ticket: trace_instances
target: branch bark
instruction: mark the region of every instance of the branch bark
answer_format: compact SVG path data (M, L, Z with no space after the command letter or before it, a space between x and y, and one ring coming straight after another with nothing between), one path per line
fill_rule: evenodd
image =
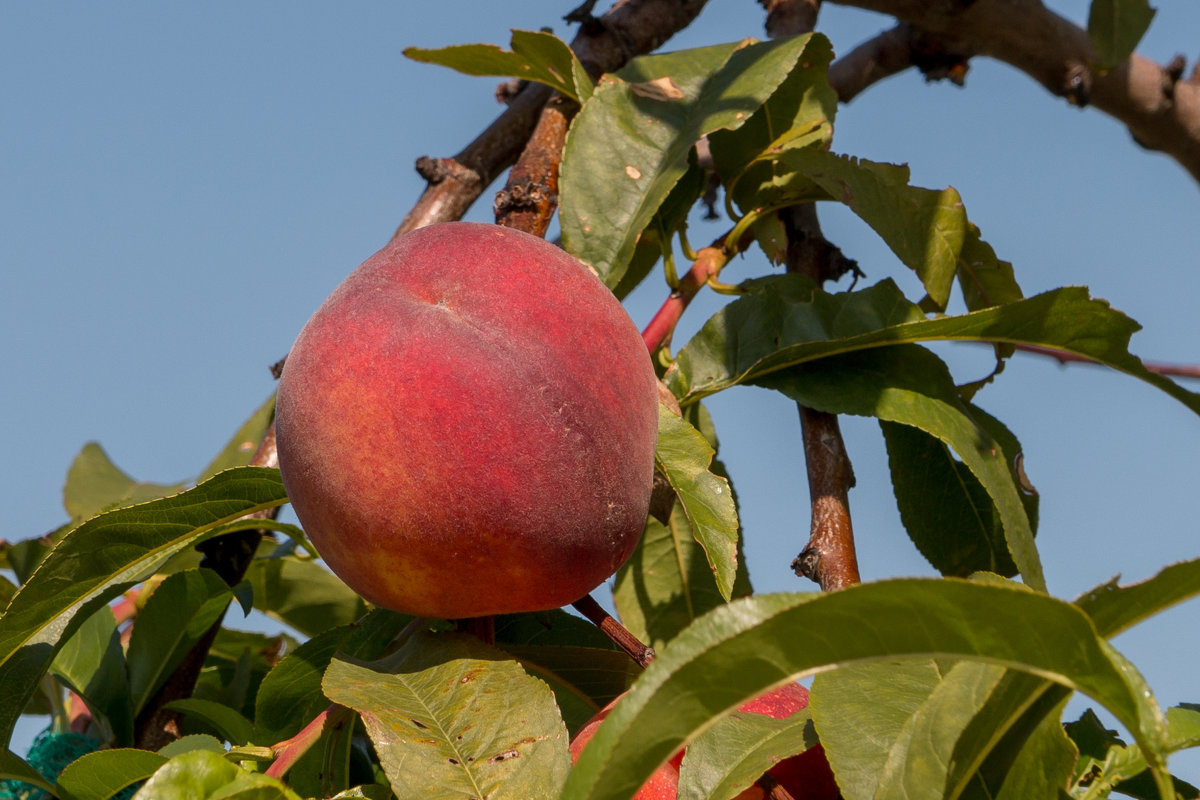
M1039 0L984 0L930 3L923 0L832 0L839 3L888 14L912 26L926 42L964 59L978 54L994 58L1023 71L1052 93L1077 106L1092 105L1123 123L1140 146L1169 155L1200 182L1200 76L1195 72L1185 80L1177 64L1162 66L1136 54L1107 73L1092 68L1098 59L1086 30L1047 9ZM901 57L894 31L872 41L880 51L875 63L883 73L893 74ZM853 82L848 64L842 77L846 88L864 88L863 77ZM866 52L859 54L860 65L865 60Z
M552 92L541 84L529 84L517 95L503 113L465 148L450 159L424 159L418 162L418 170L427 181L426 189L395 232L392 238L430 224L459 219L500 172L515 162L529 139ZM651 52L692 21L704 6L707 0L620 0L599 19L583 13L579 32L572 43L572 48L593 77L615 70L637 55ZM420 164L437 165L436 169L422 169Z

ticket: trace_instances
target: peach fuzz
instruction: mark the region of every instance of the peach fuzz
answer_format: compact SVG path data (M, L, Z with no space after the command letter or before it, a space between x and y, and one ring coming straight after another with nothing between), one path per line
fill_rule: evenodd
M413 615L459 618L555 608L576 601L605 580L629 557L644 527L652 484L657 427L657 383L648 354L635 325L610 291L576 259L541 239L513 230L477 223L444 223L415 231L391 242L350 274L305 325L289 355L279 385L276 420L280 470L299 521L332 571L371 603Z

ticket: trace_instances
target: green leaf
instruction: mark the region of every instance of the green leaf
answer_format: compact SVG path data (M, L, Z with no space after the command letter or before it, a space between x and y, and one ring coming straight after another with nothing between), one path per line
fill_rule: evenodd
M126 656L133 709L138 713L183 660L191 649L222 616L232 597L231 589L214 571L203 568L176 573L167 577L154 591L138 615L137 622L133 627Z
M299 796L280 781L262 774L248 772L227 760L223 755L203 750L197 750L173 757L157 770L134 796L133 800L192 800L196 798L221 798L225 800L301 800Z
M37 771L17 755L6 748L0 750L0 780L17 780L37 787L56 797L58 796L55 788Z
M558 645L610 650L620 652L611 639L590 622L560 609L499 615L495 619L495 642L505 650L510 645Z
M126 672L125 656L115 618L109 606L102 606L83 623L61 648L50 667L50 672L63 680L84 699L93 715L94 720L107 728L101 738L123 745L133 745L133 709Z
M245 577L253 587L254 604L257 609L307 635L311 636L337 626L351 623L366 612L366 604L357 594L319 562L294 556L285 556L276 558L254 559L248 569Z
M642 537L632 556L617 572L613 592L614 603L622 623L639 639L658 650L700 616L725 602L717 587L703 550L695 540L683 509L677 503L666 525L650 517ZM748 586L735 584L735 594L743 596L749 593Z
M326 672L323 685L328 698L359 711L397 798L486 797L495 800L556 797L570 764L567 734L550 691L503 654L464 634L419 632L410 638L393 656L371 665L335 659Z
M0 739L8 740L17 717L61 645L88 616L127 587L143 579L177 553L210 536L238 527L239 517L282 504L287 499L277 470L255 467L244 467L226 471L179 495L112 511L87 521L64 538L17 593L0 620Z
M1042 720L1025 742L1012 764L1007 766L997 781L1000 785L999 791L989 792L985 797L999 800L1028 800L1032 798L1056 798L1064 800L1068 797L1066 791L1076 759L1076 751L1059 721L1067 701L1064 697Z
M526 645L504 644L499 647L517 660L526 671L546 682L554 693L568 731L574 733L602 708L625 691L642 670L623 651L603 648L563 645Z
M254 727L252 722L236 710L228 706L214 701L193 697L176 700L167 704L165 708L182 712L187 715L200 719L215 731L225 740L236 746L244 745L254 740Z
M730 800L752 785L758 778L783 759L796 755L818 744L808 710L801 710L783 719L775 719L764 714L732 712L701 734L688 746L681 764L678 794L680 800Z
M818 186L832 198L846 205L875 230L900 260L917 274L938 310L946 307L967 234L967 218L961 198L955 189L932 190L909 185L910 172L907 166L879 163L832 153L820 148L809 147L787 151L780 160Z
M252 414L234 434L222 450L205 468L197 479L198 483L228 468L248 465L274 419L275 397L273 392L269 398Z
M63 502L65 510L74 522L78 523L110 508L131 505L175 494L183 488L184 484L160 484L136 481L117 467L98 443L90 441L77 455L68 471L66 482L63 489Z
M263 740L278 741L295 735L328 704L321 691L321 681L325 670L335 654L340 651L357 658L371 659L379 656L383 649L413 618L383 609L375 609L358 623L343 626L318 634L287 654L264 678L257 691L255 709L255 724L264 733Z
M682 350L664 378L681 403L689 403L704 396L787 367L836 354L894 344L938 340L983 341L1041 346L1083 356L1148 382L1200 414L1200 395L1186 390L1163 376L1150 372L1127 350L1130 336L1141 327L1103 301L1089 298L1085 287L1071 287L1054 290L1026 299L961 315L925 319L919 308L908 301L890 279L858 292L827 294L800 276L786 275L748 283L749 292L713 316Z
M811 37L800 36L766 42L722 45L637 58L617 74L604 76L592 97L576 117L567 136L561 171L561 224L565 249L593 267L609 287L618 286L628 266L638 239L687 168L690 150L702 136L720 129L742 125L785 80L805 52Z
M1097 635L1088 618L1075 606L1025 589L948 579L934 580L908 579L861 585L824 595L761 595L719 607L689 628L668 646L613 710L579 758L564 789L563 800L628 797L647 776L718 715L770 687L798 677L853 663L939 655L985 661L1037 674L1095 697L1131 729L1151 754L1160 759L1165 743L1165 723L1139 673Z
M708 184L708 173L697 164L694 150L689 153L687 170L672 189L638 239L628 267L617 284L611 288L615 296L622 300L644 280L656 263L668 253L674 258L674 245L673 236L682 229L686 229L688 217L694 204L703 194ZM677 274L687 267L677 264Z
M737 571L737 546L739 530L737 511L728 480L712 473L709 468L715 452L698 430L664 405L659 404L659 430L655 458L656 464L676 492L677 504L685 513L695 539L703 548L721 596L726 600L731 598Z
M1078 597L1075 601L1092 619L1103 635L1110 637L1124 631L1152 615L1168 607L1200 594L1200 558L1168 566L1149 579L1126 586L1118 585L1120 575Z
M510 77L542 83L581 103L587 101L592 93L593 85L581 63L566 43L549 33L534 31L512 30L511 51L506 51L494 45L482 44L456 45L438 49L406 48L402 53L412 60L446 66L468 75Z
M827 80L828 65L833 55L831 46L824 37L816 36L808 43L802 59L778 88L744 125L736 129L714 131L708 138L715 169L734 203L745 213L759 207L777 205L784 197L780 190L787 177L787 168L778 157L785 151L815 145L828 146L832 135L832 123L837 110L837 96ZM777 264L782 259L772 257Z
M165 756L144 750L127 748L96 751L86 754L66 766L58 777L57 784L59 795L64 800L105 800L123 789L149 777L168 760Z
M214 753L220 755L225 755L226 751L223 743L212 735L206 734L190 734L170 742L159 749L158 753L169 758L174 758L185 753L189 753L198 751Z
M1016 281L1011 263L999 260L991 246L982 238L978 227L968 221L964 242L960 255L956 274L965 305L970 312L1023 299L1024 295Z
M967 466L953 457L950 448L936 437L914 427L880 421L888 452L893 488L905 528L924 557L943 574L964 577L978 571L989 571L1010 577L1019 572L1008 551L1002 515L981 482ZM1020 488L1020 498L1031 532L1036 532L1038 497L1022 484L1014 466L1022 451L1019 443L1001 423L976 406L966 405L967 414L1001 446L1011 475L1009 482Z
M854 352L809 363L760 378L758 384L778 391L806 406L831 413L865 415L918 428L955 450L968 470L988 492L1002 523L1003 537L1012 560L1029 586L1045 593L1046 586L1029 519L1007 453L959 398L949 371L936 355L916 345L899 346Z
M1106 70L1111 69L1123 62L1133 53L1156 13L1146 0L1091 0L1087 29L1098 58L1100 68Z

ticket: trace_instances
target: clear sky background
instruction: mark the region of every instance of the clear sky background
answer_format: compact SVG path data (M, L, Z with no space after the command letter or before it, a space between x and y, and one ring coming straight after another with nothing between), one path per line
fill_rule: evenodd
M256 3L3 3L0 10L0 498L0 537L17 540L42 534L62 523L61 488L69 462L86 442L97 439L124 470L140 480L171 481L194 476L273 387L267 367L284 355L308 316L351 269L385 243L424 185L411 168L418 155L451 156L498 114L493 81L405 60L401 48L480 41L508 45L508 29L550 27L568 41L575 33L560 20L574 2L365 2L341 4L278 1ZM914 183L935 188L954 185L999 257L1011 261L1027 294L1082 283L1145 326L1131 348L1144 359L1200 363L1199 187L1176 163L1138 148L1122 127L1095 109L1074 109L1006 65L976 58L962 89L909 72L875 86L839 112L833 146L840 152L911 165ZM1143 580L1171 562L1199 556L1200 420L1167 395L1124 375L1024 355L977 399L1022 438L1027 473L1042 494L1039 541L1051 592L1067 599L1118 574ZM795 405L764 390L736 389L710 400L727 462L740 495L750 574L757 591L810 590L787 566L807 539L808 499ZM851 497L864 579L933 574L902 531L891 492L882 437L872 420L846 419L843 424L859 483ZM1146 675L1163 706L1200 701L1200 602L1191 601L1114 640ZM826 235L863 266L871 282L892 275L917 300L917 284L870 230L839 208L821 213ZM761 7L750 0L712 0L695 25L666 46L671 49L763 36ZM1158 15L1139 51L1163 64L1178 52L1196 58L1200 3L1160 0ZM819 27L842 53L893 23L878 15L826 5ZM961 379L979 377L991 367L986 347L940 347ZM644 326L667 293L654 277L627 303L634 320ZM675 340L681 344L719 304L703 297L688 312ZM771 270L754 254L737 262L724 277L734 281ZM1200 759L1194 751L1172 761L1176 773L1200 783ZM1080 25L1087 19L1085 0L1049 3ZM692 242L708 241L726 224L693 226ZM491 190L467 218L490 221Z

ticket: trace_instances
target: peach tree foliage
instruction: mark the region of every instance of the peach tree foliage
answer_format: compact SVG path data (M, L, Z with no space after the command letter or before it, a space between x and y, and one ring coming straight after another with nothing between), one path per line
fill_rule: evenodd
M863 219L919 278L925 295L907 298L892 279L841 288L778 272L745 282L691 340L657 354L662 375L683 413L661 408L657 465L676 497L669 513L650 518L636 554L614 576L613 603L624 626L659 652L644 672L589 623L561 610L499 617L494 645L431 622L368 607L319 563L299 528L253 515L288 502L276 469L250 465L245 443L261 440L273 416L269 399L190 485L135 482L89 444L71 465L63 498L70 521L49 536L13 544L1 553L17 583L0 579L0 730L7 744L20 714L49 712L59 724L85 705L94 751L45 776L9 748L0 752L0 775L63 798L168 797L195 786L202 796L425 798L625 798L686 742L695 745L681 765L679 797L734 797L776 761L821 743L845 798L1104 798L1115 788L1134 797L1196 797L1196 790L1168 773L1168 755L1200 743L1200 706L1161 709L1137 670L1107 640L1200 590L1200 559L1171 566L1141 584L1101 586L1071 601L1048 595L1036 544L1037 502L1020 473L1018 436L987 411L983 384L959 385L926 341L976 341L993 347L999 369L1019 344L1079 355L1143 380L1200 413L1200 396L1148 370L1127 349L1137 323L1076 287L1024 297L1012 266L996 257L954 190L910 186L906 169L837 152L836 99L825 78L831 47L820 34L641 57L594 85L566 45L546 33L515 32L510 50L473 44L408 55L479 75L515 76L544 83L580 103L561 162L562 243L621 297L647 278L678 282L672 254L714 173L731 230L721 244L728 255L753 246L779 263L785 238L775 211L801 202L843 203ZM734 488L716 456L717 439L703 398L738 385L763 386L820 411L876 417L884 434L901 518L915 546L945 578L881 581L830 593L754 594L743 562ZM771 686L814 675L810 708L748 736L733 736L725 713ZM205 660L190 696L172 701L183 737L156 751L138 748L139 730L175 672L198 647ZM266 530L243 580L232 588L201 564L197 544L249 530ZM1119 739L1092 713L1064 722L1064 704L1078 690L1122 723L1132 740ZM568 738L602 707L627 692L572 766ZM220 624L251 609L286 624L289 634L246 633ZM304 735L312 742L286 770L271 767ZM115 611L131 589L140 589L131 627ZM1103 51L1118 60L1135 45L1112 32ZM714 171L701 164L695 146L706 139ZM966 311L945 313L956 290Z

